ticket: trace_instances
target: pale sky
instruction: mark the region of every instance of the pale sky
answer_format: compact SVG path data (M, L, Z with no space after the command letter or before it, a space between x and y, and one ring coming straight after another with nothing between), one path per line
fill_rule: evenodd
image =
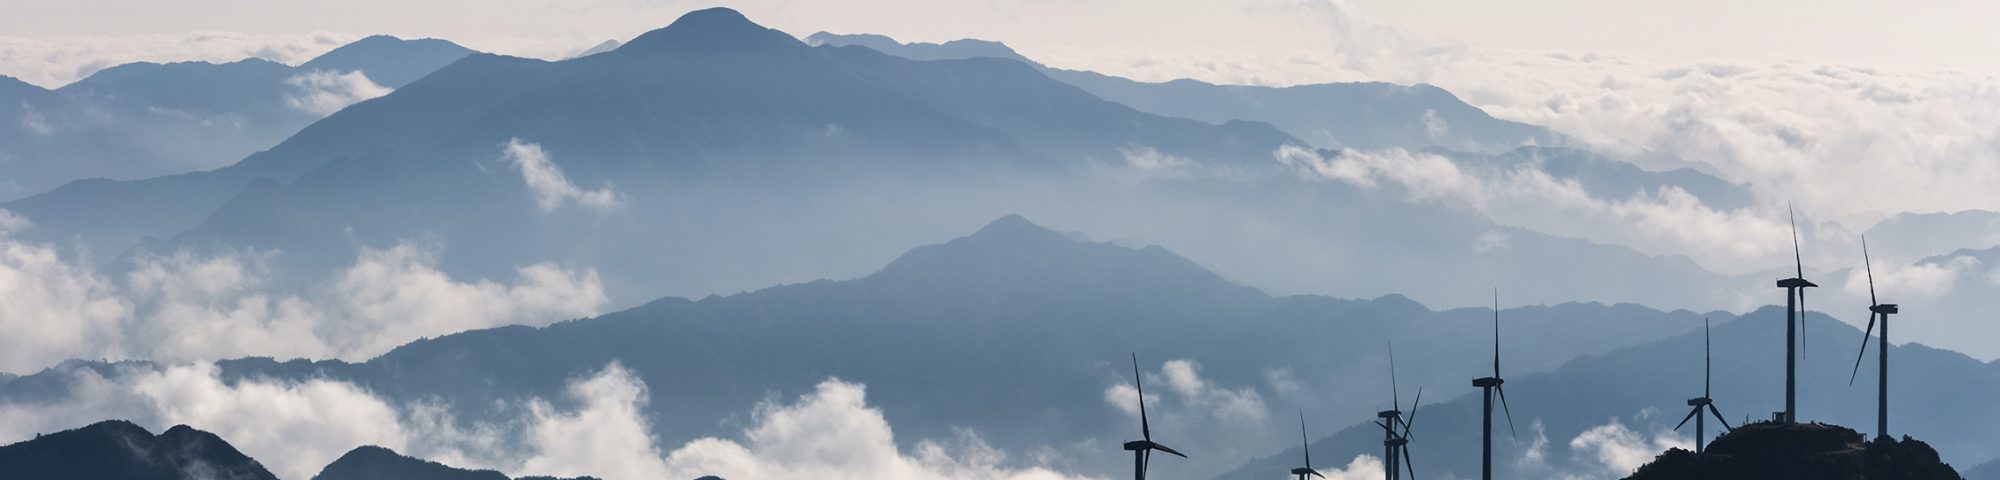
M679 0L354 0L338 2L228 0L6 0L0 20L0 37L41 38L185 33L206 30L264 34L346 33L444 37L491 50L504 50L526 38L570 40L624 38L664 25L688 9L722 4L742 10L755 21L800 35L819 30L884 33L904 39L934 41L966 37L997 39L1028 47L1099 48L1315 48L1327 41L1327 25L1311 13L1333 3L1326 0L875 0L848 1L754 0L720 2ZM1601 50L1682 57L1790 58L1841 63L1914 62L1982 67L2000 47L2000 36L1990 29L1990 19L2000 18L2000 2L1968 0L1859 1L1843 0L1780 0L1748 2L1727 0L1627 1L1574 0L1349 0L1360 12L1422 35L1483 46L1551 50Z

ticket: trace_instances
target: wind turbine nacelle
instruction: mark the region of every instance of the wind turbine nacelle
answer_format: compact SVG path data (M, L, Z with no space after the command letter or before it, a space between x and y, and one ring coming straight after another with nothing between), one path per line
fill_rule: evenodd
M1686 400L1686 404L1690 406L1704 406L1712 403L1711 399L1707 397L1699 397Z
M1123 449L1129 451L1137 451L1151 449L1155 443L1144 440L1126 441L1123 445Z
M1384 411L1377 412L1378 418L1390 419L1388 418L1399 418L1402 413L1400 410L1386 410Z
M1895 304L1880 304L1869 307L1871 312L1881 314L1894 314L1899 313L1899 307Z
M1792 288L1819 287L1815 284L1802 278L1788 278L1786 279L1778 280L1775 285L1780 288Z
M1305 468L1296 468L1292 469L1290 473L1293 475L1321 475L1314 470L1310 468Z
M1481 388L1497 387L1504 383L1503 379L1495 377L1485 377L1472 380L1473 386Z
M1396 447L1400 447L1408 444L1408 438L1397 438L1389 439L1384 441L1384 446Z

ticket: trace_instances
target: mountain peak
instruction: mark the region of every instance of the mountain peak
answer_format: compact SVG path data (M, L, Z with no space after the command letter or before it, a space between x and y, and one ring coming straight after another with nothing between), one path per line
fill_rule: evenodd
M691 11L665 27L644 33L614 50L623 53L666 53L685 54L707 52L737 52L779 48L803 48L804 44L786 33L765 27L750 20L739 12L724 6Z
M1008 214L989 223L968 237L984 241L998 241L1014 243L1035 243L1056 242L1069 243L1074 241L1060 233L1034 223L1018 214Z

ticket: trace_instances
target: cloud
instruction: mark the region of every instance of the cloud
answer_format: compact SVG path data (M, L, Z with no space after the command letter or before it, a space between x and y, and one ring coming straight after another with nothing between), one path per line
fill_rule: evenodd
M286 94L286 104L295 109L319 115L329 115L355 103L386 95L393 89L376 84L361 71L338 72L315 70L295 75L285 80L285 84L293 89Z
M1693 444L1689 440L1673 435L1669 432L1662 432L1649 436L1635 432L1614 418L1610 423L1587 429L1569 442L1572 451L1579 456L1582 464L1596 469L1592 472L1586 467L1586 473L1601 473L1595 478L1621 478L1629 475L1664 451L1673 448L1691 448Z
M1380 458L1365 454L1356 456L1345 468L1321 468L1315 469L1325 476L1325 480L1373 480L1385 477L1384 464Z
M70 358L204 360L252 356L364 359L416 339L509 324L537 325L595 314L609 300L595 269L573 269L546 262L520 267L510 284L486 280L460 281L435 268L435 250L406 243L383 249L363 248L354 263L323 284L284 294L268 265L276 252L232 251L212 255L135 253L130 271L120 276L104 275L78 261L63 258L56 248L13 239L4 232L30 227L20 217L0 212L0 327L9 333L0 337L0 370L28 372Z
M1723 210L1712 208L1679 187L1669 186L1623 198L1596 197L1575 180L1555 178L1531 162L1507 168L1472 168L1436 154L1395 149L1372 151L1342 150L1326 155L1302 147L1284 146L1273 153L1278 162L1309 179L1335 181L1359 188L1391 192L1409 202L1462 205L1476 209L1500 223L1552 234L1626 245L1640 251L1659 255L1684 254L1717 271L1733 272L1780 254L1789 243L1790 230L1777 210L1754 208ZM1505 248L1505 237L1490 237L1491 231L1475 240L1476 249Z
M553 211L570 202L585 208L601 211L613 209L622 205L622 194L608 186L594 190L582 190L573 183L538 144L515 138L508 141L503 147L503 159L514 165L521 173L523 180L536 197L537 206L544 212Z
M1269 414L1261 396L1252 388L1231 389L1214 385L1200 376L1200 364L1191 360L1177 359L1165 362L1154 382L1164 379L1167 391L1175 393L1178 404L1174 407L1166 407L1158 394L1147 394L1147 405L1152 408L1148 413L1155 416L1190 413L1231 424L1253 424L1261 421ZM1130 383L1118 382L1108 387L1103 394L1105 402L1136 418L1139 414L1138 391Z
M213 364L195 364L149 369L123 367L110 379L88 368L70 371L74 386L68 398L41 404L0 404L0 444L30 439L37 434L73 428L111 418L130 419L157 433L173 425L185 424L218 435L283 478L306 479L340 455L357 446L371 444L407 451L414 433L407 430L397 410L368 391L345 382L322 380L292 382L253 380L225 383Z
M866 404L865 386L829 378L792 403L768 401L752 407L753 424L741 432L740 441L709 436L670 450L659 448L646 415L647 385L616 362L568 382L561 401L538 398L495 401L526 406L518 419L466 420L430 403L395 404L351 383L324 379L293 381L254 379L223 381L216 366L204 363L158 367L126 365L107 377L92 369L73 369L70 395L37 403L0 403L0 445L109 418L127 418L156 431L178 423L213 432L286 478L307 478L346 451L361 445L376 445L461 467L494 469L519 475L590 475L605 478L692 478L705 475L739 478L1046 480L1077 478L1040 466L1022 466L966 429L946 441L920 440L907 453L899 448L883 412Z

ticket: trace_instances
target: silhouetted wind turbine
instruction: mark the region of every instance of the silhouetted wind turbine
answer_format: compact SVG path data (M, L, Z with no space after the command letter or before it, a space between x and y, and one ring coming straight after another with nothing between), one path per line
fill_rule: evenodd
M1796 423L1796 362L1802 348L1799 341L1803 332L1801 326L1804 319L1804 288L1818 286L1803 278L1802 257L1800 253L1796 227L1795 216L1788 205L1788 216L1791 220L1797 276L1776 281L1776 286L1787 290L1787 317L1785 409L1781 414L1784 423Z
M1310 456L1309 436L1307 436L1305 423L1302 410L1300 416L1302 443L1302 448L1304 452L1305 462L1303 467L1291 469L1291 473L1296 476L1297 480L1306 480L1308 475L1323 478L1327 478L1312 468L1312 462Z
M1704 318L1704 392L1703 396L1687 400L1687 405L1693 407L1691 411L1674 430L1679 431L1690 419L1695 420L1696 424L1695 450L1698 455L1705 451L1705 422L1706 414L1712 414L1727 429L1732 429L1717 408L1713 404L1710 391L1710 382L1711 360L1708 319Z
M1408 450L1409 434L1422 393L1421 387L1408 418L1404 418L1400 409L1399 390L1397 386L1392 343L1389 350L1389 357L1392 388L1392 409L1378 412L1377 425L1383 427L1385 436L1383 444L1385 448L1385 478L1389 480L1397 480L1402 472L1409 472L1411 480L1415 479L1413 467Z
M1496 288L1494 295L1494 339L1493 376L1480 378L1472 380L1473 385L1482 389L1484 395L1482 441L1482 480L1492 480L1492 421L1491 410L1496 392L1506 413L1511 435L1518 436L1511 418L1511 410L1508 406L1502 385L1504 381L1500 374L1499 310Z
M1124 442L1123 450L1133 451L1135 456L1135 480L1145 480L1151 452L1155 450L1186 458L1187 456L1166 446L1153 442L1150 436L1150 428L1146 412L1143 391L1143 386L1135 352L1132 358L1135 376L1135 386L1138 392L1140 412L1142 423L1142 440Z
M1879 363L1878 396L1878 436L1887 437L1888 399L1888 386L1889 316L1900 312L1897 304L1880 304L1876 297L1872 276L1872 265L1867 252L1865 235L1862 240L1864 252L1864 266L1867 272L1871 302L1869 309L1871 313L1868 326L1863 332L1864 336L1850 380L1850 386L1858 374L1858 368L1867 348L1869 334L1873 331L1878 315L1881 321L1881 329L1878 337L1880 345L1878 352Z

